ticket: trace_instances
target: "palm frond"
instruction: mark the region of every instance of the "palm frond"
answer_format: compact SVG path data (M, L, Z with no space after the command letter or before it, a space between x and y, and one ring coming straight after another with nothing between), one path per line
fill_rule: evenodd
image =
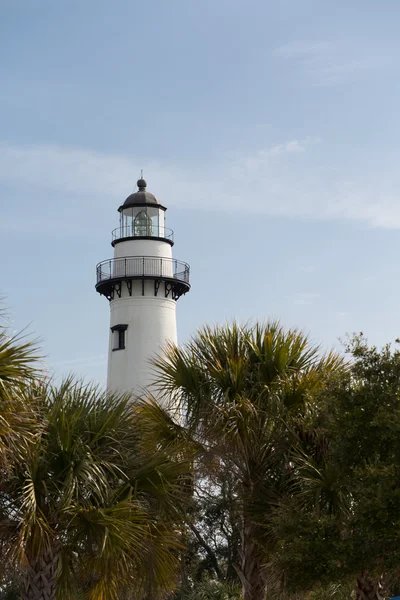
M38 381L24 388L25 401L34 408L37 417L36 432L16 458L7 483L8 515L14 524L15 536L13 560L22 566L26 563L36 569L41 562L35 559L46 553L59 558L59 593L82 593L97 600L108 589L108 598L125 584L142 590L152 578L158 590L172 586L177 566L176 554L181 545L182 536L178 515L183 510L185 481L190 471L190 466L172 427L169 441L159 445L150 436L152 424L162 421L154 403L133 407L127 395L112 394L68 377L59 386L48 380ZM165 420L164 426L173 426Z
M39 374L41 370L39 363L42 358L39 352L38 344L37 340L32 340L23 334L9 334L8 329L0 329L0 390L17 383L20 384L26 381L35 379Z

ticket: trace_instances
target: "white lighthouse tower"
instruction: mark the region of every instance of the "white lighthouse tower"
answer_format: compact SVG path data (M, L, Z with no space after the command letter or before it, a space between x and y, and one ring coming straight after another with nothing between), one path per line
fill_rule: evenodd
M172 258L173 231L165 227L165 208L146 188L147 184L143 177L137 181L138 191L130 195L118 209L120 216L120 224L112 233L112 244L115 257L97 264L97 277L96 290L110 301L110 329L108 363L108 389L132 392L136 395L142 395L144 390L150 390L153 376L151 360L167 342L177 343L176 304L179 297L189 291L189 265Z

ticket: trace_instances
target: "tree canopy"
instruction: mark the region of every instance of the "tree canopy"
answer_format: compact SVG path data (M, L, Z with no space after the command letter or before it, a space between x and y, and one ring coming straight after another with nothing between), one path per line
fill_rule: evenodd
M317 395L324 389L328 377L344 368L342 359L334 353L321 354L299 330L285 331L278 322L242 327L235 323L221 327L205 327L184 347L169 346L164 357L155 361L160 373L158 382L160 391L180 404L186 429L192 438L201 448L202 466L209 465L209 473L199 473L200 478L219 471L219 480L226 483L229 473L234 477L234 487L230 490L231 516L231 528L237 531L240 539L234 568L242 586L243 599L248 600L262 600L266 595L270 579L268 564L275 542L270 536L269 519L277 504L285 493L291 477L290 458L293 445L297 443L296 432ZM217 567L211 553L205 551L218 577Z
M293 457L297 467L297 484L293 494L279 508L275 516L276 535L280 540L280 555L275 559L286 575L288 584L292 590L310 589L314 585L353 580L358 598L379 598L399 591L400 542L399 525L400 501L400 351L387 345L381 350L369 345L363 335L352 337L347 346L350 362L350 369L331 379L329 386L325 389L309 424L309 431L313 433L313 441L323 446L323 452L316 457L311 444L304 453Z
M175 600L320 600L331 599L381 600L400 592L399 512L400 508L400 349L388 345L379 351L361 335L348 339L347 357L319 351L299 329L286 330L277 322L241 326L234 322L221 327L204 327L183 347L169 345L155 363L159 401L150 397L133 402L129 395L113 394L69 377L58 385L43 374L37 344L0 327L0 598L11 600L114 600L148 600L174 595Z

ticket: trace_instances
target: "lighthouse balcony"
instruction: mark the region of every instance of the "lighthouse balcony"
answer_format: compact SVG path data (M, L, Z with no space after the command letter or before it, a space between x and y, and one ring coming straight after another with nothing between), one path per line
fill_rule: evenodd
M96 290L110 300L117 296L121 298L124 286L131 297L133 288L133 282L137 280L141 281L141 293L145 296L145 280L154 281L154 296L158 295L162 284L162 289L166 298L170 296L176 300L190 289L189 276L190 267L187 263L171 258L147 256L136 256L110 259L99 263L96 268L96 275L97 279Z
M118 243L129 240L140 239L155 239L164 241L168 243L172 246L174 243L174 233L171 229L152 223L151 221L143 223L138 223L137 220L132 222L128 225L120 226L112 231L112 246L114 246Z

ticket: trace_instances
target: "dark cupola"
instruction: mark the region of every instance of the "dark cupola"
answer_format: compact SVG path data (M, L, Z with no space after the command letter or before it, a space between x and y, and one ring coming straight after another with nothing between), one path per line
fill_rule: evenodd
M141 177L137 182L138 190L127 197L123 205L120 206L118 210L120 212L131 207L138 206L157 206L166 211L165 207L162 207L160 203L154 195L146 190L147 182Z

